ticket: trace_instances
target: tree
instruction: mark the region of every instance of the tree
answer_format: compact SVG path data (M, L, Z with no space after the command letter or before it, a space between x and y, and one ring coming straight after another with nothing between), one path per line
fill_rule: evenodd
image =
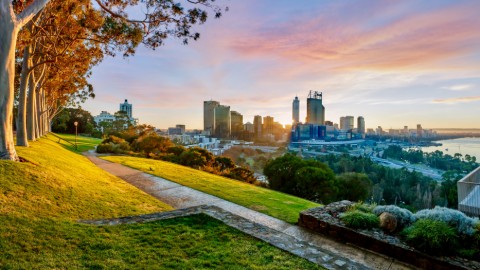
M127 130L128 128L132 126L132 121L129 117L125 111L117 111L119 112L115 112L114 115L115 120L113 121L112 126L113 131L118 131L116 132Z
M336 184L335 177L332 171L328 168L324 168L312 167L308 166L300 169L296 172L295 179L296 184L295 191L296 195L309 200L325 203L328 203L334 200L337 196L338 189Z
M214 0L187 1L191 7L187 9L183 8L181 4L172 0L154 1L116 0L95 0L97 5L93 6L89 0L76 0L74 3L88 9L93 9L98 6L104 19L100 33L104 34L109 42L103 45L104 52L113 56L116 51L122 51L125 56L131 55L135 52L135 48L141 43L150 48L156 48L162 45L164 40L170 37L180 38L185 43L199 38L199 34L191 31L192 25L205 23L208 16L207 10L212 10L217 18L221 15L222 11L219 6L213 5ZM41 10L47 6L48 0L10 1L5 0L0 2L0 159L18 160L14 146L12 121L13 115L15 64L15 51L19 31ZM130 18L127 13L127 9L140 3L145 11L144 18L138 19ZM88 19L83 23L88 24Z
M312 200L319 201L328 202L335 198L337 194L337 187L334 173L326 164L313 160L304 160L292 154L285 154L284 156L271 160L267 163L264 169L264 173L268 178L270 188L294 195Z
M62 132L67 133L74 134L76 129L75 128L74 122L78 123L77 129L78 133L84 133L91 134L93 130L94 124L94 119L90 112L84 110L80 108L69 108L65 109L53 119L52 124L52 132Z
M269 161L265 166L264 173L268 178L269 185L272 189L292 194L295 187L295 183L294 179L297 170L305 166L302 159L292 154L287 153L283 156Z
M360 173L345 173L338 176L337 177L339 191L338 194L338 199L342 200L346 199L352 201L365 201L371 193L372 187L372 183L366 174Z
M215 166L220 172L228 169L232 169L235 168L235 164L234 164L233 160L228 157L219 156L214 158L214 164Z

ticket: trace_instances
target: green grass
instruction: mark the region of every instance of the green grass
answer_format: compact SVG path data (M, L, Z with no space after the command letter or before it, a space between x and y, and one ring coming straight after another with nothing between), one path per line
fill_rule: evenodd
M275 217L291 223L297 222L299 214L302 210L319 206L319 204L293 196L238 181L215 175L172 163L150 159L119 156L107 156L102 158L106 160L122 164L175 182L204 192Z
M199 215L149 223L114 226L95 226L76 223L78 219L106 218L171 210L171 207L96 167L84 157L66 149L57 143L58 139L50 135L30 144L29 148L17 147L18 154L31 162L22 163L0 160L0 269L190 269L194 268L245 269L319 269L317 265L261 242L205 215Z
M77 149L71 144L75 144L75 135L73 134L54 134L56 135L61 138L62 138L59 143L66 148L72 151L81 152L82 152L94 149L96 145L100 144L102 140L97 138L77 136L76 142L77 144ZM52 138L57 140L58 143L58 138ZM71 143L69 143L65 142L67 141ZM49 136L54 137L51 135Z

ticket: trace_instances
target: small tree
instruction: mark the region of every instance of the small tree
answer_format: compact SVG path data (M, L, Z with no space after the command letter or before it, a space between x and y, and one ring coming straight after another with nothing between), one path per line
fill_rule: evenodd
M337 176L338 186L338 199L344 199L352 201L363 201L367 199L371 192L372 188L372 183L366 174L356 173L345 173Z

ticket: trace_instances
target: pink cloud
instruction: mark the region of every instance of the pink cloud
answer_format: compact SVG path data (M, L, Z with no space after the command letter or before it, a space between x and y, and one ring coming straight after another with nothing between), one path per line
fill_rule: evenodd
M471 102L480 101L480 96L469 96L467 97L460 97L441 99L436 99L432 101L433 103L448 104L467 103Z
M409 13L399 17L394 21L368 29L364 25L370 18L363 18L355 24L349 19L342 23L343 17L334 18L328 15L307 19L297 18L276 27L266 28L247 33L239 37L230 37L230 46L237 52L245 57L253 58L269 56L273 57L277 56L307 65L319 65L325 68L342 70L373 69L394 69L427 66L452 58L466 55L478 48L476 45L480 40L478 33L480 22L477 11L480 7L476 2L472 4L450 7L413 14ZM380 6L377 11L380 15L384 6Z

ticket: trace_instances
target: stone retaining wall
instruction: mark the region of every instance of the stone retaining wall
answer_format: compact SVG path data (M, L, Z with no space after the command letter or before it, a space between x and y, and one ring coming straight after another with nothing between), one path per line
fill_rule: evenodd
M426 269L444 270L467 269L480 269L480 264L472 261L459 258L455 259L449 259L442 257L433 257L418 251L404 244L397 238L386 234L378 230L372 233L364 230L353 230L343 225L336 217L332 216L331 208L337 207L341 208L345 206L341 201L327 206L309 209L300 213L298 225L331 237L342 242L349 243L380 253L421 268Z

